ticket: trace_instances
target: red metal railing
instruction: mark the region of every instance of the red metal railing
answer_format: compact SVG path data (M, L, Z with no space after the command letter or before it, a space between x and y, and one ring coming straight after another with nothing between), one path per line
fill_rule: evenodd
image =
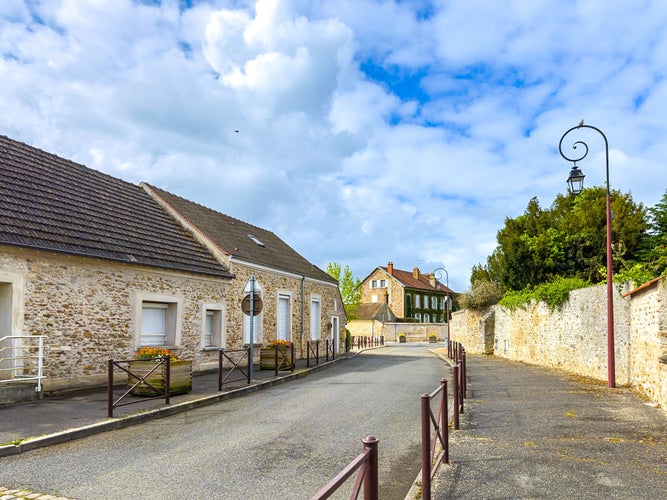
M274 346L275 350L275 365L274 372L275 376L278 376L278 372L281 370L294 372L295 366L295 356L294 343L291 341L289 346L279 345L277 344Z
M384 346L384 336L357 336L352 338L351 346L354 347L356 343L356 348L359 349L371 347Z
M250 360L250 348L249 348L235 349L220 349L219 353L218 368L218 391L222 391L223 384L228 383L246 380L247 385L251 383L249 366L246 365L245 369L240 365L243 360ZM223 379L223 359L227 359L232 366ZM244 377L242 378L229 379L233 373L239 371ZM236 359L231 359L233 358L229 355L235 353L244 353Z
M150 359L145 361L154 361L155 365L147 372L141 373L134 373L122 365L129 365L133 360L123 360L115 361L111 359L108 360L108 418L113 418L113 412L114 408L143 402L145 401L164 397L166 406L170 404L170 356L164 356ZM130 377L134 377L137 381L124 392L118 399L114 401L114 367L117 367L128 374ZM133 390L142 384L150 390L155 392L155 396L144 397L138 400L122 402ZM155 387L147 380L149 376L159 368L162 369L164 365L165 379L164 390Z
M441 462L449 463L448 402L447 381L443 379L439 388L429 394L421 394L422 455L422 499L431 500L431 482ZM434 415L431 406L431 401L440 394L438 410ZM435 435L431 441L431 427L435 430Z
M356 479L352 492L350 496L350 500L357 499L363 483L363 500L378 500L379 496L378 489L378 444L379 440L372 436L369 436L362 440L364 447L363 451L326 485L310 498L313 500L317 500L329 498L358 468L359 473Z
M421 394L422 449L422 499L431 500L431 482L438 468L441 463L449 463L449 434L448 429L449 423L448 396L447 381L443 379L440 386L430 394ZM458 430L460 421L459 415L464 412L464 400L466 396L466 379L465 348L456 342L452 349L448 350L451 359L455 359L456 363L452 368L452 380L453 384L452 399L452 419L453 429ZM432 412L431 401L441 394L437 415ZM431 440L431 431L432 427L436 433Z
M307 342L307 361L306 366L310 368L311 358L311 353L315 361L315 365L319 365L319 347L320 341L316 340Z
M336 359L335 358L335 343L334 339L325 339L325 343L326 359L327 363L330 359L330 355L332 360Z

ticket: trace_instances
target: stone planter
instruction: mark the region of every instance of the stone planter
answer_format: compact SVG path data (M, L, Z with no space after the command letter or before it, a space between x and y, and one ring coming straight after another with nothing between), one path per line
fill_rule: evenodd
M404 335L400 335L399 338L399 343L406 343L406 337Z
M276 366L276 351L275 347L266 347L260 349L260 368L264 370L275 370ZM278 359L279 365L278 370L283 370L288 371L294 368L292 361L291 349L286 346L278 346Z
M429 343L436 343L437 341L437 337L433 336L429 336Z
M175 395L189 393L192 389L192 361L181 360L179 361L171 361L170 366L170 395ZM165 388L166 374L166 364L163 364L144 379L158 390L163 392ZM151 360L136 360L129 363L129 371L138 375L142 376L155 367L156 362ZM144 383L137 385L131 392L132 395L139 396L157 396L159 395L150 387ZM139 379L130 375L128 377L128 387L132 387Z

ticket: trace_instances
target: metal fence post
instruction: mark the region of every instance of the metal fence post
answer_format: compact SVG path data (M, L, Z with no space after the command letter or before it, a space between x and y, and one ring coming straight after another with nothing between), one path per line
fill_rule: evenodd
M430 396L427 394L421 394L421 420L422 432L421 434L422 446L422 500L431 500L431 470L430 447Z
M453 428L458 431L459 427L459 387L458 389L459 381L459 366L457 365L452 367L453 375L452 373L453 389Z
M108 418L113 418L113 368L114 364L112 359L109 359L108 362Z
M445 454L444 459L445 463L449 463L449 443L448 420L448 395L447 380L443 379L441 380L442 386L442 412L440 425L442 434L444 453Z
M165 387L165 404L168 405L170 404L170 376L171 378L170 369L170 356L168 355L164 358L166 358L166 364Z
M373 436L369 436L362 440L365 449L369 449L369 458L366 467L368 467L367 472L364 478L364 500L378 500L379 496L378 477L378 444L379 440Z

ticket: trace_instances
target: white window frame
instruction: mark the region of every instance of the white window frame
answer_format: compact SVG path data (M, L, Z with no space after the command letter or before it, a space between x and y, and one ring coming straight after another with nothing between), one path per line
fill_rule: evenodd
M168 295L139 293L136 297L135 304L135 317L134 342L135 350L142 346L142 317L144 305L155 304L165 308L165 343L159 347L171 348L175 349L180 347L181 341L182 319L183 299L179 297Z
M290 341L292 340L292 312L293 304L292 293L288 291L278 291L276 298L276 337L279 339ZM285 320L287 324L283 325L280 324L280 315L281 301L287 301L287 308ZM285 329L284 334L281 333L281 329L282 325Z
M387 281L385 279L381 279L380 281L379 279L379 287L382 288L387 288Z
M226 348L226 324L225 320L226 314L226 308L224 304L208 303L202 304L201 323L201 347L203 350L210 349ZM211 316L211 323L212 329L211 334L210 345L207 341L208 332L207 331L207 316Z
M419 294L415 294L415 303L414 307L420 309L421 307L421 295Z
M311 332L310 340L319 340L321 336L321 328L322 306L322 300L320 295L312 294L310 302L310 334ZM317 306L315 312L314 310L314 306Z
M415 319L419 320L417 321L420 322L421 322L421 313L416 313L415 315Z

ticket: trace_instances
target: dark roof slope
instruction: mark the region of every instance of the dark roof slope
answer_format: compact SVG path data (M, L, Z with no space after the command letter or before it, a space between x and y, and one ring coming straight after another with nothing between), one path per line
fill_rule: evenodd
M174 220L140 187L0 135L0 244L39 249L214 276L232 277L214 257Z
M149 186L159 197L206 236L226 254L251 263L319 280L334 284L338 283L335 279L303 257L272 232L247 223L190 201L155 187Z
M431 286L429 279L426 275L421 274L419 279L415 278L412 272L400 270L395 268L394 267L392 276L405 286L405 287L425 290L433 292L439 292L446 293L448 288L438 280L436 280L436 287ZM387 267L381 267L381 269L388 273ZM450 288L449 293L453 293Z

